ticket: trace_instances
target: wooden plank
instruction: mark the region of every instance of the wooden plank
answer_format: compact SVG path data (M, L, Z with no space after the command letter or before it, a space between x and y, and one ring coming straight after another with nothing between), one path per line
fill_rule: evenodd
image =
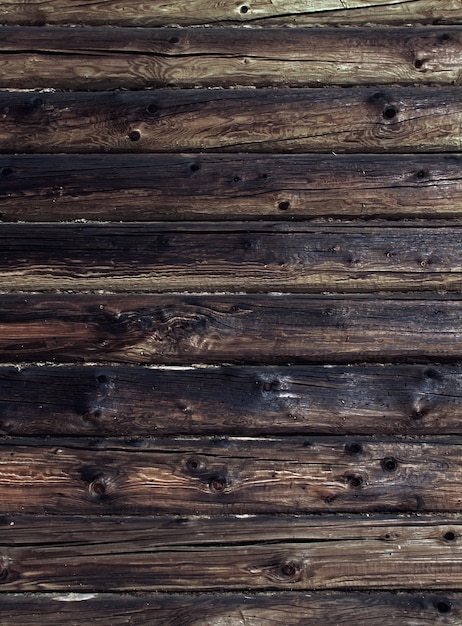
M462 23L462 10L458 0L368 0L348 0L348 4L341 0L293 0L289 3L284 0L261 0L257 3L247 2L218 3L207 0L181 0L174 3L166 3L161 0L137 0L127 4L119 0L101 0L97 2L82 2L76 3L71 0L43 0L39 3L22 0L10 0L0 3L0 22L7 24L68 24L116 25L125 26L129 25L150 26L176 24L186 25L216 22L253 23L267 26L272 23L288 25L298 24L317 25L324 24L343 25L381 23L387 24L430 23Z
M162 154L144 155L39 155L0 155L0 186L1 220L44 221L79 219L105 220L252 219L258 218L283 219L313 218L317 216L358 217L364 216L445 218L462 216L462 179L460 175L462 157L457 154L427 155L282 155L213 154L189 155Z
M357 297L268 295L257 296L125 295L5 295L0 301L0 361L53 360L60 362L76 361L185 364L194 363L343 363L363 361L458 361L462 360L462 301L457 297Z
M115 626L125 626L136 615L137 624L172 626L219 626L223 624L238 626L253 624L260 626L306 626L308 620L317 620L325 626L381 626L395 622L403 626L434 626L436 622L456 626L461 622L461 594L365 592L305 592L252 593L247 591L240 594L235 593L167 594L158 593L120 594L74 593L3 594L0 615L3 626L16 626L19 619L22 626L41 626L45 619L48 626L56 625L89 626L105 620Z
M221 150L231 152L385 152L391 150L398 152L423 152L460 151L462 144L461 136L462 114L460 107L462 87L444 88L389 88L263 89L200 89L56 93L0 92L0 113L3 131L0 137L0 150L7 153L26 152L172 152Z
M2 495L0 514L64 514L87 515L165 514L188 515L277 513L296 514L303 513L397 511L462 511L462 498L459 487L462 476L462 438L454 436L446 439L404 441L395 439L316 437L198 439L194 438L110 440L106 439L24 438L6 438L0 442L0 491Z
M78 589L79 593L99 591L184 591L253 589L258 590L345 590L383 589L432 591L430 598L423 596L419 609L432 609L427 618L435 620L460 617L460 600L434 594L435 590L460 590L462 585L462 551L460 542L461 524L448 519L423 520L391 518L327 518L320 525L319 518L277 518L176 519L166 518L134 519L34 518L5 518L2 530L2 591L64 591L67 597L70 588Z
M200 28L137 29L29 27L1 27L0 58L4 68L0 81L0 88L33 89L47 87L59 89L139 89L156 87L273 86L366 85L375 83L401 85L424 84L452 85L461 83L462 47L462 29L458 27L383 29L291 29L289 39L285 28L264 29Z
M12 435L62 435L131 436L195 434L220 435L333 434L405 435L461 434L462 402L462 368L443 366L359 366L164 368L89 366L74 366L68 367L30 366L0 368L0 433Z
M378 224L365 226L353 223L347 226L273 223L194 224L179 223L81 225L67 224L1 225L0 230L1 261L0 282L3 290L45 291L58 289L161 292L190 291L236 291L257 292L268 291L318 293L327 291L345 293L375 291L462 291L462 226L411 226L407 223Z

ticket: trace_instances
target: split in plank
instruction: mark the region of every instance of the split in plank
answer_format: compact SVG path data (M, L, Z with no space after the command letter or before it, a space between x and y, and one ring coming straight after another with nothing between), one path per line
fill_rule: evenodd
M291 590L336 590L405 589L430 590L432 599L424 597L420 609L434 605L427 619L438 621L439 613L455 613L444 616L445 620L460 615L460 601L449 596L434 594L435 589L460 590L462 586L461 523L442 518L365 518L325 516L320 524L319 517L275 517L195 519L181 518L107 519L101 518L3 518L2 532L0 588L5 591L68 591L71 587L83 591L183 591L254 589Z
M161 0L138 0L128 3L118 0L101 0L97 2L75 2L71 0L43 0L39 3L22 0L10 0L0 3L0 24L26 24L42 26L46 24L67 24L157 26L176 24L186 25L231 22L269 26L273 23L284 25L305 24L310 26L317 25L388 24L429 23L462 23L462 11L459 0L367 0L348 0L348 7L343 0L319 0L308 2L304 0L268 0L232 2L219 2L208 0L181 0L171 4Z
M4 294L0 304L0 361L53 360L60 362L88 361L105 362L188 364L193 363L343 363L363 361L462 361L462 300L456 296L408 297L335 296L247 295L224 296L160 295L18 295Z
M0 116L2 123L0 150L7 153L42 152L57 153L84 152L173 152L222 150L229 152L373 152L427 152L458 151L462 149L462 112L461 107L462 87L455 87L282 89L200 89L55 93L0 92Z
M461 27L404 29L290 29L225 29L221 28L163 29L58 28L2 27L0 57L4 71L0 79L0 88L32 89L46 87L71 90L138 89L157 87L272 86L307 86L392 84L397 85L430 84L448 85L461 83L462 47L462 31Z
M68 224L0 225L0 285L3 290L44 291L61 289L152 292L269 291L310 293L331 292L344 293L376 291L462 291L462 226L452 227L387 223L371 225L315 225L278 223L168 223L146 223L83 225Z
M462 478L462 438L453 436L445 439L409 441L392 439L323 437L247 438L214 438L132 439L124 440L69 438L6 438L0 441L0 514L63 514L86 515L163 514L186 515L281 513L293 514L337 512L411 511L462 512L462 500L459 487Z
M0 155L0 218L6 221L44 221L80 219L101 220L216 220L269 218L274 219L305 219L319 216L342 217L403 217L446 218L462 216L462 156L457 154L427 155L267 155L227 154L177 155L168 153L148 155L39 155Z
M45 619L47 626L61 626L72 623L87 626L105 622L115 626L124 626L136 614L136 624L140 626L212 626L257 624L261 626L305 626L313 620L325 626L380 626L391 624L402 626L433 626L443 618L446 626L459 626L462 615L460 594L448 593L332 592L294 592L252 593L248 591L241 593L164 594L160 593L117 594L81 593L41 593L36 595L26 594L3 593L0 614L3 626L17 626L19 620L22 626L41 626Z
M68 367L33 366L0 368L0 433L12 435L132 436L196 434L221 435L329 434L426 435L462 434L462 367L405 365L388 366L223 367L167 368L92 366L74 366Z

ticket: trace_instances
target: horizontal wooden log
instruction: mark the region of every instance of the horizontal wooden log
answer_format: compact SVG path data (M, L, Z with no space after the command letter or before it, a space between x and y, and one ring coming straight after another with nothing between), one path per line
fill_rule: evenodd
M245 86L296 86L392 84L396 85L429 84L450 85L462 82L462 31L461 27L404 29L291 29L289 38L287 29L225 29L221 28L163 29L53 28L1 27L0 57L4 71L0 79L0 88L30 89L48 87L60 89L137 89L172 86L184 87Z
M82 592L107 591L181 591L257 589L290 590L395 589L440 590L440 594L421 597L420 610L427 609L428 619L436 623L460 617L460 598L441 594L443 590L460 590L462 586L461 523L448 518L420 519L331 517L326 516L320 525L319 518L273 518L180 519L162 518L134 519L8 518L3 520L1 553L2 567L1 591L63 591L67 601L69 588ZM394 600L403 608L399 594ZM207 621L207 626L224 622ZM152 610L163 607L154 603ZM191 606L186 613L192 617Z
M0 116L2 123L0 150L7 153L26 152L68 153L73 152L172 152L221 150L231 152L387 152L424 152L459 151L462 147L460 102L462 98L462 87L443 88L395 88L257 89L195 89L98 92L99 93L0 92Z
M259 292L268 291L318 293L327 291L345 293L375 291L462 291L462 226L416 227L402 224L359 225L354 223L347 226L273 223L191 224L184 223L79 225L69 224L1 225L0 230L0 284L4 290L44 291L60 289L157 292L202 291Z
M238 626L253 624L260 626L306 626L308 620L314 620L326 626L379 626L396 623L402 626L433 626L439 622L452 626L458 626L462 615L460 593L418 593L312 592L308 594L303 592L253 593L247 591L240 594L235 593L169 594L153 593L125 594L67 593L53 594L41 593L36 595L3 593L0 614L3 626L17 626L19 619L22 626L41 626L45 620L48 625L78 624L82 626L91 626L96 623L106 621L113 626L124 626L136 617L136 624L146 626L156 624L167 626L220 626L227 624Z
M462 300L457 297L357 297L268 295L264 296L115 295L2 295L0 306L0 361L53 360L60 362L76 361L185 364L194 363L343 363L363 361L462 361Z
M378 440L373 438L295 437L264 439L235 438L221 439L131 439L127 440L51 438L47 439L7 438L0 442L0 514L65 514L86 515L167 514L186 515L280 513L292 514L338 512L409 511L462 512L462 498L459 487L462 476L462 438L454 436L443 440Z
M462 368L443 366L346 366L276 367L164 368L81 366L61 367L30 366L22 368L0 367L0 433L12 435L63 435L130 436L194 434L223 435L327 434L424 435L462 434Z
M171 4L160 0L138 0L127 4L119 0L101 0L97 3L91 2L76 3L71 0L46 0L39 3L22 0L10 0L0 4L0 23L43 25L49 23L59 24L128 25L150 26L174 24L202 24L214 22L253 23L267 26L273 23L287 25L299 24L316 25L324 24L343 25L379 23L389 24L428 23L462 23L462 11L458 0L369 0L349 0L347 4L341 0L319 0L307 2L303 0L293 0L289 3L284 0L261 0L257 3L247 2L218 3L207 0L182 0Z
M134 155L41 155L0 155L0 218L6 221L44 221L80 219L103 220L165 220L182 219L197 220L252 219L265 217L272 219L312 218L318 216L345 217L360 217L364 216L445 218L462 216L462 179L460 175L462 157L457 154L429 155L260 155L232 154L174 155L170 154Z

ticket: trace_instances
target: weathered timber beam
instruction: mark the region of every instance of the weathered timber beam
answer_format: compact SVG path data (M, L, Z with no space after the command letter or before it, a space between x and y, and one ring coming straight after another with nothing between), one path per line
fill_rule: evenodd
M0 27L0 58L4 70L0 78L0 88L30 89L48 87L60 89L136 89L173 86L185 87L244 86L296 86L393 84L398 85L427 84L451 85L461 83L462 47L462 29L458 27L383 29L291 29L288 37L288 29L238 29L234 28L148 29Z
M0 433L12 435L62 435L129 436L197 434L220 435L330 434L421 435L462 434L462 368L443 366L351 366L167 368L88 366L68 367L31 366L0 368Z
M211 219L216 220L268 218L272 219L311 218L319 216L350 217L364 216L445 218L462 216L462 156L457 154L427 155L271 155L223 154L83 155L39 155L0 155L0 218L6 221L48 221L80 218L98 220L128 220Z
M406 589L429 590L432 595L422 597L419 607L432 625L444 618L445 625L460 617L461 610L458 596L441 594L442 590L460 590L462 586L461 523L448 518L420 519L336 517L324 516L321 524L318 518L297 517L203 519L143 518L139 519L121 518L4 518L2 528L2 577L0 584L2 595L1 616L5 610L3 591L62 591L67 593L61 601L72 599L66 595L70 588L86 591L181 591L257 589L290 590L323 590ZM407 604L398 594L391 603L392 611L402 611ZM152 608L163 609L163 601ZM224 622L206 621L208 626ZM57 598L56 610L63 610ZM418 608L410 603L411 614ZM345 607L349 606L347 597L356 597L345 595Z
M269 291L318 293L326 291L344 293L375 291L462 291L462 226L411 226L407 223L370 225L316 225L277 223L238 223L227 224L169 223L81 225L40 224L28 225L4 224L0 226L0 245L2 253L0 268L0 288L5 290L44 291L58 289L160 292L199 291L262 292Z
M365 297L266 295L204 296L182 295L66 295L4 294L0 302L0 362L35 360L77 361L186 364L191 363L344 363L362 361L462 361L462 300L457 297Z
M304 24L312 26L321 24L342 25L381 23L386 24L431 23L462 23L462 10L458 0L369 0L349 0L347 5L343 0L291 0L273 0L222 2L213 2L209 0L181 0L174 3L167 3L162 0L138 0L128 3L117 0L101 0L97 2L76 3L71 0L43 0L39 3L22 0L8 0L0 4L0 23L42 25L49 23L60 24L121 25L150 26L174 24L203 24L216 22L253 23L264 25L279 24L285 25Z
M290 592L252 593L247 590L243 593L211 593L179 594L145 593L132 594L70 593L66 592L33 594L3 593L0 614L3 626L17 626L19 619L22 626L41 626L46 619L46 625L53 626L75 623L81 626L92 626L96 623L109 623L113 626L125 626L136 614L136 624L143 626L157 624L164 626L210 626L258 624L258 626L306 626L308 619L327 626L389 626L396 624L403 626L433 626L440 622L450 626L458 626L462 617L460 593L438 593L342 592Z
M314 437L200 439L196 438L158 439L152 438L119 440L78 438L6 438L0 441L0 514L67 514L84 515L165 514L186 515L278 513L292 514L337 512L412 511L462 512L459 484L462 479L462 438L453 436L439 440L414 440L366 438Z
M221 150L231 152L388 152L425 152L460 151L462 147L461 127L462 123L462 87L420 88L233 89L195 89L98 92L50 93L0 92L0 116L2 120L0 150L7 153L28 152L128 152L172 152Z

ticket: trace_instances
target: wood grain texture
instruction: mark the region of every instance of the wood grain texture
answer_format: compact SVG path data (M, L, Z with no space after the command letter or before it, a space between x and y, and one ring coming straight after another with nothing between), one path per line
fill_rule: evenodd
M440 624L455 626L461 622L461 594L450 593L328 592L292 593L288 592L254 593L247 591L241 594L231 593L172 594L152 593L125 594L63 593L18 594L3 593L0 614L3 626L17 626L19 619L22 626L42 626L45 619L48 626L87 626L107 622L114 626L126 626L130 621L137 626L219 626L306 626L308 620L316 620L324 626L380 626L397 623L401 626L434 626Z
M462 29L458 27L387 29L261 29L212 28L172 29L157 29L59 28L1 27L0 57L4 71L0 79L0 88L42 88L98 90L109 89L136 89L173 86L181 87L248 86L309 86L391 84L397 85L428 84L450 85L462 82Z
M165 514L186 515L280 513L292 514L338 512L411 511L462 512L462 500L459 487L462 476L462 438L454 436L446 439L417 440L361 438L353 440L339 437L227 438L130 439L126 440L47 438L6 438L0 442L0 514L58 514L91 515Z
M18 295L4 294L0 304L0 361L7 362L33 360L77 361L186 364L193 363L343 363L363 361L462 361L462 300L457 297L354 297L269 295L265 296L115 295Z
M462 144L461 128L462 120L462 88L454 86L446 88L393 88L259 89L187 89L177 90L52 93L0 92L0 116L2 123L0 150L7 153L40 152L58 153L81 152L172 152L221 150L228 152L373 152L425 152L460 151Z
M444 595L444 590L460 590L462 585L461 566L460 523L449 519L422 519L333 517L325 516L321 525L318 518L301 517L241 518L143 518L138 520L127 518L3 518L2 535L2 591L62 591L67 595L70 588L78 589L79 593L101 591L179 591L252 589L259 590L325 590L403 589L431 590L421 598L420 610L427 608L428 619L447 624L460 615L460 600ZM295 624L299 624L300 614L294 611ZM394 599L403 610L399 595ZM195 615L190 605L187 616Z
M317 216L344 217L404 217L445 218L462 217L462 156L454 153L435 155L280 155L216 154L88 155L0 155L0 199L1 219L8 221L44 221L81 219L100 220L176 220L295 219L313 218Z
M458 225L429 227L425 223L419 227L393 223L374 225L351 224L347 226L270 223L194 224L183 223L78 225L42 224L0 226L0 284L3 290L42 291L61 289L154 292L197 291L263 292L268 291L318 293L327 291L341 293L387 291L462 291L462 227Z
M0 433L12 435L137 436L162 435L241 435L310 434L427 435L462 434L462 371L461 367L404 365L400 366L350 366L169 368L82 366L73 365L69 367L30 366L0 368Z
M71 0L45 0L38 3L21 0L7 0L0 5L0 23L43 25L48 23L67 24L117 25L122 26L132 25L149 26L176 24L205 24L215 22L250 23L268 26L273 23L286 25L305 24L310 26L323 24L344 25L378 23L388 24L429 23L462 23L462 10L458 0L368 0L351 0L347 2L340 0L293 0L289 3L284 0L261 0L257 2L212 2L208 0L182 0L174 3L167 3L162 0L137 0L128 4L119 0L102 0L98 2L89 1L76 3Z

